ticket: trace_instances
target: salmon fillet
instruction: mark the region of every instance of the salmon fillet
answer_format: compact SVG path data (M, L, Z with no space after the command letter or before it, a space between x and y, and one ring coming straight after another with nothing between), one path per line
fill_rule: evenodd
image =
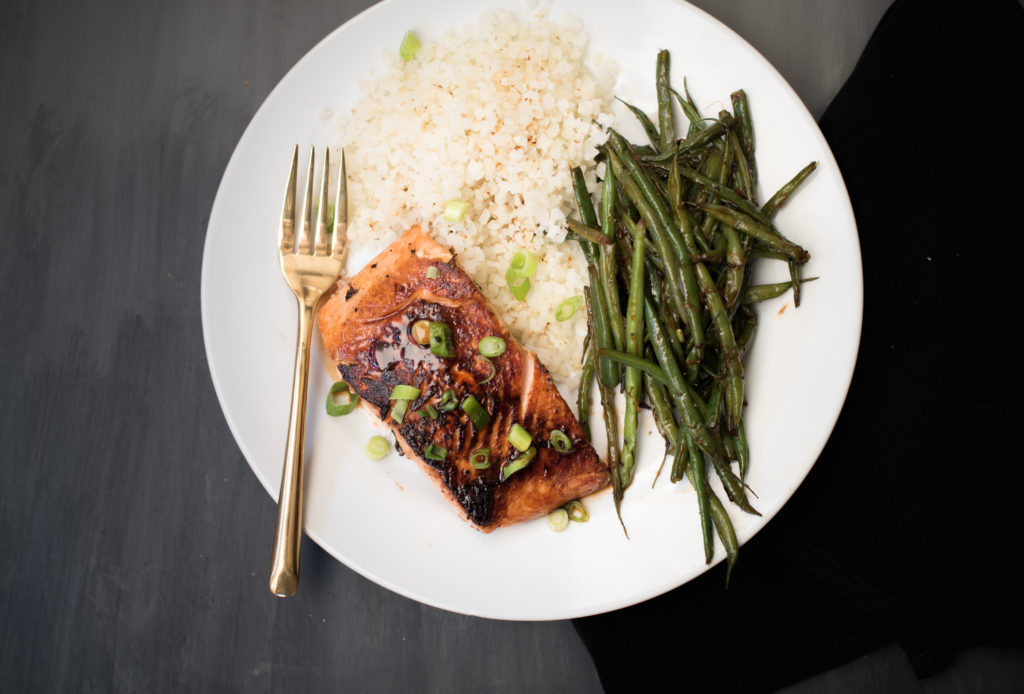
M502 320L490 310L476 285L457 264L452 253L428 237L419 227L413 227L348 282L340 284L319 312L318 325L326 354L336 367L337 374L394 433L406 456L416 461L472 525L485 532L540 516L570 501L607 486L609 475L542 363L512 337ZM411 326L420 319L443 323L450 327L456 357L440 357L411 338ZM516 423L530 433L537 454L527 466L501 479L502 467L523 455L506 438ZM391 416L396 401L388 400L395 386L403 384L421 389L400 423ZM479 340L489 335L505 340L506 351L489 362L478 353ZM472 395L490 416L490 421L479 430L461 405ZM561 430L573 444L570 452L561 454L548 440L552 430ZM490 467L479 471L470 462L472 452L489 447ZM447 390L453 393L455 406L443 412L442 399ZM439 410L437 419L429 417L428 404ZM437 268L437 278L426 277L430 267ZM439 448L445 451L444 459L436 460Z

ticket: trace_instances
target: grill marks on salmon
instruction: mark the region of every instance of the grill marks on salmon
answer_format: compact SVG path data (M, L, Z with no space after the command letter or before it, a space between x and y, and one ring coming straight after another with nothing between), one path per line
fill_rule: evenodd
M540 516L572 500L606 487L610 478L544 365L511 336L503 322L488 307L480 291L447 250L415 226L334 293L319 312L318 324L324 347L338 374L374 413L392 429L406 456L417 462L469 522L484 532ZM411 324L423 319L447 324L451 330L456 356L442 359L410 338ZM506 438L515 422L531 433L538 454L528 466L499 482L501 467L522 455ZM388 399L395 385L411 385L420 389L420 395L410 403L401 424L390 416L396 402ZM472 394L490 415L490 424L478 430L460 404ZM501 337L508 346L503 354L489 361L478 353L479 340L490 335ZM549 444L548 434L558 428L572 441L572 451L563 455ZM472 452L489 447L491 467L479 471L470 464ZM431 443L448 451L443 461L428 459L424 454ZM440 412L440 402L449 389L455 394L455 409ZM439 410L434 420L423 409L430 404ZM429 267L438 268L438 277L427 278Z

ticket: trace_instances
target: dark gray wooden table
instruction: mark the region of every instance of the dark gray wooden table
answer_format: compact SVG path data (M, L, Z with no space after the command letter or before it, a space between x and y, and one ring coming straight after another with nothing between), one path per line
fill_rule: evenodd
M2 0L0 12L0 389L0 691L598 691L600 686L591 661L569 622L502 623L448 613L404 599L358 576L308 541L303 546L303 583L296 598L273 598L265 587L275 508L239 452L221 413L207 370L200 321L199 276L208 215L225 165L244 127L277 81L319 39L371 3L366 0L173 2ZM705 0L696 3L734 28L772 61L818 117L848 75L888 2ZM951 671L918 685L895 646L794 687L792 691L974 691L1020 673L1010 655L991 651L968 652Z

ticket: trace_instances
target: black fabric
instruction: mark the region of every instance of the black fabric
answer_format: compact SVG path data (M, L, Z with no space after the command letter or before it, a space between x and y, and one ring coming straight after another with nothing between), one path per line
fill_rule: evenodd
M1022 603L1016 557L1024 528L1019 501L1023 476L1010 413L1015 391L1018 295L1013 286L1020 248L1019 95L1024 64L1024 12L1016 0L964 4L897 0L881 21L855 70L819 123L843 172L857 218L864 265L865 305L862 339L852 387L837 426L811 474L780 514L743 548L728 591L721 566L671 593L628 609L574 621L609 692L638 691L659 684L699 690L769 691L839 664L878 646L899 641L919 678L941 670L960 647L1021 644Z

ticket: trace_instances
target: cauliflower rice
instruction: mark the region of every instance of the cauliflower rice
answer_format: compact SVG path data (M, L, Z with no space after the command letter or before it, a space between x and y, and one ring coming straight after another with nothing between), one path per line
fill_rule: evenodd
M403 63L396 50L385 53L385 75L361 83L363 96L338 123L348 165L351 214L348 233L350 241L376 253L414 224L421 224L435 240L450 248L519 341L536 353L561 385L576 384L587 323L583 309L565 323L554 320L555 309L565 298L582 294L587 281L585 261L577 243L566 241L565 221L575 210L570 171L580 165L591 190L597 189L594 159L609 124L616 69L598 58L587 61L587 41L579 21L568 16L555 22L540 12L523 21L508 13L489 13L475 25L444 33L436 42L425 40L413 60ZM525 302L515 301L506 285L505 272L516 249L529 249L540 261ZM464 220L453 224L442 219L445 204L456 199L471 204Z

